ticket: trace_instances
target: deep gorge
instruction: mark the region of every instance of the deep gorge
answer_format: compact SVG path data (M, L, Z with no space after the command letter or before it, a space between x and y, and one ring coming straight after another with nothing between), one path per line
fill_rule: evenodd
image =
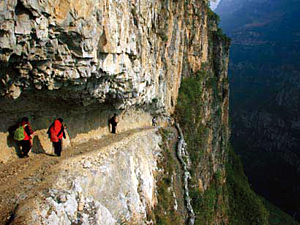
M229 88L227 75L230 41L218 27L218 17L211 11L207 0L128 1L60 0L37 1L21 0L5 0L0 3L0 150L0 169L15 162L24 165L24 175L16 173L1 177L2 193L0 204L2 224L186 224L189 217L183 190L183 172L175 152L178 134L172 127L173 119L180 124L186 144L186 162L190 175L188 188L195 217L195 224L254 224L268 224L268 213L261 201L251 190L242 172L242 168L229 147L230 128L229 123ZM28 159L19 159L16 153L18 146L11 136L11 126L24 116L29 118L35 133L33 151ZM49 157L53 150L46 133L48 127L57 116L65 119L68 133L61 160ZM114 112L119 116L118 133L115 137L109 133L107 121ZM159 127L151 127L151 118L157 116ZM236 191L241 193L242 198L233 198ZM246 198L247 204L238 201ZM11 196L11 200L2 197Z

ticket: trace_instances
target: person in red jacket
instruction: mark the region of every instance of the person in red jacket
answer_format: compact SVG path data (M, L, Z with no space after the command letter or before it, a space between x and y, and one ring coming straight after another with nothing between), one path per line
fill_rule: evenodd
M47 132L54 147L54 153L58 156L60 157L61 156L62 146L62 138L66 138L64 130L63 119L59 118L57 119L55 119L55 120L51 126L49 127L48 132Z
M29 122L29 119L27 117L23 117L21 121L21 126L23 126L24 130L24 136L25 136L23 140L19 141L19 143L21 146L21 156L19 157L29 157L28 154L32 147L32 140L31 142L32 137L30 136L35 132L33 132Z

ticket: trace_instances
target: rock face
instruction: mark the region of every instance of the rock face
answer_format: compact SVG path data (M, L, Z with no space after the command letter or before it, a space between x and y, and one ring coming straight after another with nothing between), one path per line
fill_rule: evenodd
M191 64L191 69L195 71L199 70L202 62L208 61L208 35L207 31L206 2L184 1L165 2L149 1L62 1L2 1L0 7L1 24L0 33L1 53L0 51L1 106L0 113L6 121L1 126L0 137L5 144L8 135L7 129L23 116L29 116L35 129L47 129L54 117L63 117L71 127L76 127L70 120L76 120L77 115L73 116L65 112L76 111L86 111L92 108L106 111L105 118L102 123L107 124L107 117L116 109L123 110L133 106L137 107L154 106L157 113L173 113L182 75L188 72L184 68L187 64ZM3 146L7 156L14 150ZM5 161L10 157L6 157L1 160Z
M299 176L299 146L300 142L299 135L299 71L300 48L299 41L299 27L300 21L297 13L300 9L298 0L285 1L281 0L269 1L235 1L223 0L219 5L217 11L221 18L221 25L226 33L232 38L231 59L229 69L231 90L232 143L237 152L241 154L244 160L245 170L249 177L252 184L256 191L295 217L300 221L299 210L299 202L300 194L298 181L293 178ZM265 171L264 175L260 171Z
M179 86L182 68L183 52L186 45L186 25L183 20L185 10L183 2L172 2L168 4L154 1L72 1L49 1L40 2L34 1L3 1L0 8L1 22L1 87L1 95L16 99L23 93L35 90L57 90L50 93L64 93L64 99L72 99L86 105L96 100L101 103L114 100L119 108L136 104L151 103L155 97L159 104L167 109L172 110L176 102L177 90ZM207 45L206 26L205 21L194 35L199 49L203 49L200 60L207 61ZM190 56L191 60L195 60L195 56ZM196 67L199 62L194 62ZM204 18L203 12L199 12Z
M224 41L218 32L216 20L209 17L208 1L204 0L165 1L85 0L59 0L37 1L21 0L9 1L0 2L0 88L0 114L2 122L0 126L0 145L2 152L0 160L4 162L16 157L17 143L12 139L13 125L23 116L28 116L36 135L33 141L35 153L52 153L52 147L46 134L47 129L56 117L62 117L67 125L67 138L63 145L72 148L78 144L93 139L100 139L109 134L108 119L116 112L119 117L118 132L150 126L152 117L157 115L159 124L165 126L168 122L167 118L174 113L180 85L183 78L194 76L200 71L207 70L207 75L201 78L201 104L197 118L197 124L193 120L192 127L207 126L207 139L205 139L205 156L197 161L195 168L188 168L196 171L194 188L199 189L201 194L209 188L217 172L222 175L221 184L225 183L225 175L226 149L229 135L228 118L228 85L227 81L228 41ZM163 170L156 164L169 158L159 156L164 149L160 148L161 138L153 131L148 131L141 134L132 136L122 143L117 143L106 148L96 149L91 153L64 160L49 179L48 188L35 199L22 201L14 214L15 224L23 220L30 224L151 224L154 220L147 218L152 212L158 198L156 183L162 173L175 182L179 175ZM224 212L220 209L214 215L212 223L221 224L228 223ZM169 188L166 193L179 188L178 184ZM175 201L184 204L184 199L177 200L174 190ZM183 206L172 207L186 210ZM226 202L226 197L222 196L222 201Z
M156 162L160 160L161 150L158 145L161 141L161 137L156 133L156 129L139 133L107 147L95 151L91 153L80 156L64 161L57 169L59 173L50 178L50 180L56 181L51 189L37 198L33 199L31 204L27 203L19 208L14 223L22 222L28 224L108 224L146 224L147 212L153 209L156 203L155 186L155 175L157 168ZM28 210L33 212L26 217Z

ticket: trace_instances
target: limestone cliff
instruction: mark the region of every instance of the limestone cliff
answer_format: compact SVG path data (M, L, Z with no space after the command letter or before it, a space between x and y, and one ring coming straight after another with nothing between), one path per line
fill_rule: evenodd
M97 0L50 0L46 1L24 0L5 1L0 2L0 86L0 115L1 119L0 132L1 162L6 163L17 157L18 146L11 136L13 130L12 126L23 116L29 117L35 132L33 153L52 153L52 147L45 132L55 117L63 117L68 127L68 134L64 144L70 152L77 151L79 155L75 157L71 154L54 163L55 167L48 168L52 175L45 179L42 189L38 189L37 198L23 192L15 202L17 206L10 219L17 223L24 220L29 224L72 224L76 223L91 224L144 224L159 223L160 216L153 216L155 209L161 205L160 196L164 196L159 187L160 179L165 176L172 180L165 193L172 193L172 210L182 209L180 223L184 223L188 214L181 188L181 181L176 183L183 172L178 168L172 172L163 166L170 158L166 157L161 139L155 129L131 135L125 140L105 147L91 146L91 153L76 149L79 144L92 139L101 141L109 137L108 120L113 113L118 113L119 117L118 132L122 132L150 127L152 115L158 116L160 125L167 125L168 117L174 113L181 81L198 73L200 82L199 97L195 101L202 104L192 120L179 122L197 129L205 130L202 144L195 142L202 151L186 152L187 164L192 175L192 187L200 191L196 193L201 195L212 186L217 175L219 184L225 185L225 176L226 150L229 136L228 119L228 85L227 80L228 40L222 36L208 6L207 0L159 1L133 0L129 1ZM228 224L224 209L218 209L206 223ZM226 202L226 197L219 195L217 203ZM31 153L31 157L46 158ZM188 159L189 153L193 159Z
M65 160L56 169L52 176L48 177L48 182L51 189L46 192L38 194L35 198L19 206L14 220L14 224L24 223L29 224L102 224L144 224L148 212L152 209L156 203L155 190L155 181L154 177L161 152L158 144L161 140L160 136L156 134L155 130L148 130L135 134L118 142L103 148L98 148L94 146L94 151ZM25 211L31 212L28 216ZM54 182L52 186L50 182Z
M16 120L25 115L31 117L33 125L36 130L43 130L50 124L53 117L58 116L64 117L69 125L72 139L80 134L98 130L94 136L100 136L99 128L105 125L109 114L114 110L122 110L135 106L146 108L150 106L155 109L156 113L172 113L175 107L182 74L186 73L184 67L188 64L195 71L200 69L202 62L206 62L208 57L207 8L206 1L90 1L16 1L2 1L0 7L1 24L0 28L1 58L0 68L1 88L1 106L0 113L5 122L0 124L1 136L1 145L7 156L12 149L5 146L8 126L14 124ZM98 111L97 120L98 124L88 127L84 124L80 124L81 128L77 129L78 118L89 114L91 110ZM7 161L7 157L2 156L2 161Z

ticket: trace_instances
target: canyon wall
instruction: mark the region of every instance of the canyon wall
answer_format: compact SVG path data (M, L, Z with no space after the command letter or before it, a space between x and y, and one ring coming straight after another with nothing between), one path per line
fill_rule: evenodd
M225 192L226 175L225 166L229 134L228 115L228 93L227 70L229 41L218 28L213 13L209 10L208 1L184 0L151 1L137 0L126 1L98 0L51 0L45 1L25 0L5 1L0 2L0 81L0 118L0 145L2 152L0 160L4 163L16 158L17 144L12 137L13 125L24 116L28 116L36 135L33 141L33 151L29 157L35 157L34 153L51 153L53 150L46 134L47 129L56 117L62 117L66 123L68 136L63 145L71 150L80 143L109 137L108 119L116 112L119 116L118 133L150 127L152 116L157 116L160 126L170 125L170 118L174 113L181 83L192 77L196 77L200 88L193 91L200 94L189 106L198 106L191 120L179 119L185 125L184 132L188 133L188 127L195 129L201 141L195 139L196 150L187 149L185 158L190 172L191 186L193 190L193 206L216 182L225 189L215 197L213 209L218 203L225 206L208 213L198 221L210 224L228 224L228 219L225 211L227 198ZM93 147L92 153L83 153L79 156L64 159L53 170L51 177L46 178L45 190L37 193L37 197L21 200L13 214L14 224L24 220L29 224L81 223L86 224L145 224L158 223L159 219L155 213L155 208L162 206L160 199L171 193L171 202L163 211L166 218L172 210L179 213L183 224L188 214L183 195L180 190L183 171L179 168L167 169L163 165L171 159L177 160L175 155L170 158L163 152L170 152L164 148L160 136L156 128L130 136L122 142L103 148ZM168 182L166 190L159 188L164 176ZM201 212L199 207L196 212L197 218ZM188 146L194 141L189 137ZM171 153L174 144L169 145ZM180 214L176 209L183 209ZM177 139L174 133L173 142Z
M206 2L186 1L129 1L18 1L2 1L0 8L1 23L0 30L1 52L0 50L1 106L0 113L3 120L0 129L1 148L6 153L1 156L1 161L6 161L14 155L14 148L9 137L8 129L24 116L29 117L34 129L45 131L55 117L63 117L70 128L71 139L88 130L98 131L89 137L93 139L105 131L98 132L99 125L105 128L107 124L107 118L114 112L120 113L131 107L137 107L148 108L148 112L168 115L174 111L182 74L186 73L183 68L188 63L194 71L199 70L202 62L207 61L208 47L206 8ZM88 120L95 115L95 110L102 114L96 115L98 124L93 127L82 126L80 120ZM191 28L195 19L200 27ZM38 134L41 143L46 138Z
M230 101L230 112L232 120L232 143L234 148L242 157L246 172L252 185L256 192L262 195L300 221L299 201L300 195L299 182L293 178L299 177L299 162L300 158L299 149L300 142L299 133L299 111L300 107L299 100L299 77L300 69L299 65L300 55L299 29L300 21L298 14L300 7L298 0L252 1L237 1L221 0L217 10L221 18L220 25L232 40L229 68L231 92ZM260 171L265 171L264 175Z

